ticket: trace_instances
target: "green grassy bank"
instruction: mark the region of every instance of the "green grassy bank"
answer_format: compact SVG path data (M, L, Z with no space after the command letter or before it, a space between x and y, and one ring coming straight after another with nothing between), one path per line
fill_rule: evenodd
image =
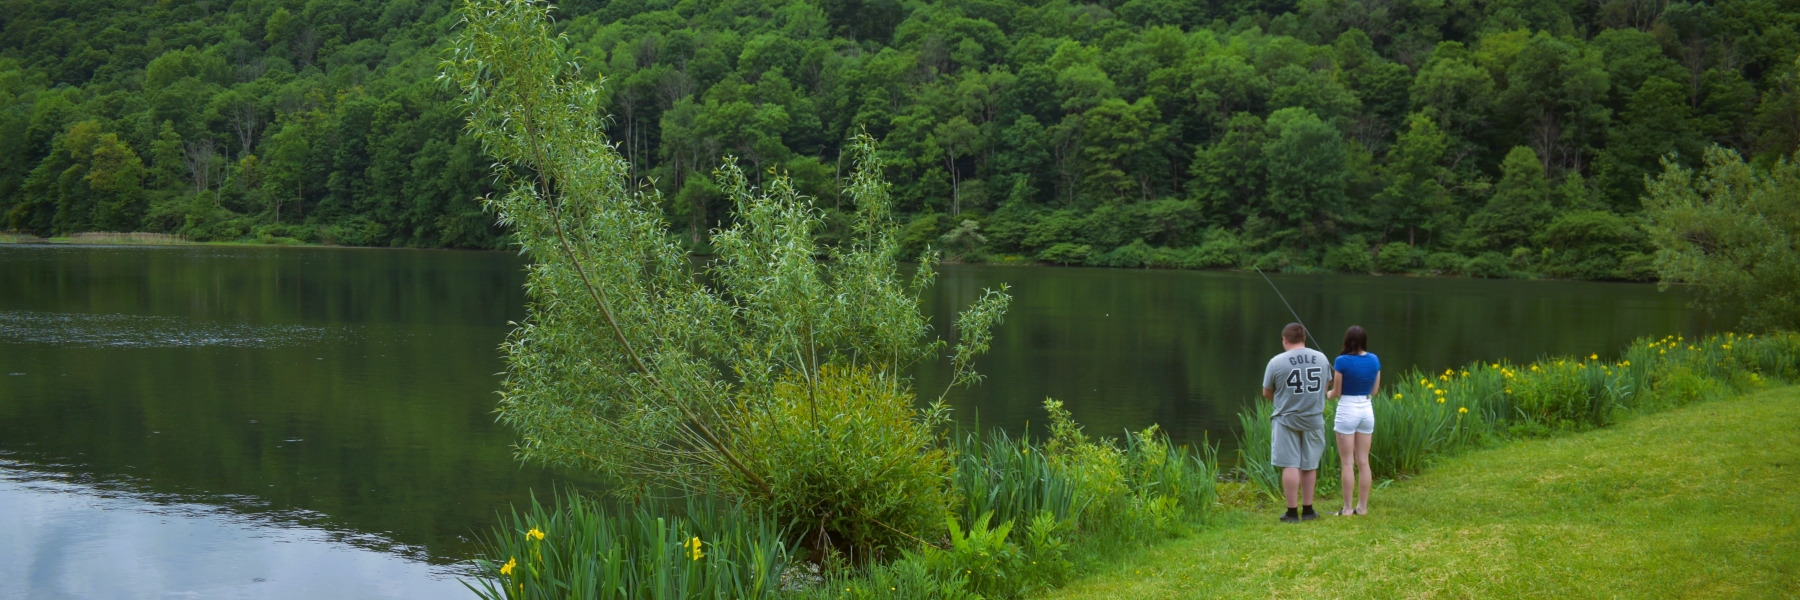
M1328 597L1800 597L1800 411L1800 388L1784 387L1628 419L1615 427L1545 439L1520 441L1447 458L1422 475L1376 491L1367 517L1326 517L1296 526L1276 522L1276 507L1254 502L1193 536L1153 547L1054 593L1051 598ZM1320 506L1332 507L1336 498L1322 498Z

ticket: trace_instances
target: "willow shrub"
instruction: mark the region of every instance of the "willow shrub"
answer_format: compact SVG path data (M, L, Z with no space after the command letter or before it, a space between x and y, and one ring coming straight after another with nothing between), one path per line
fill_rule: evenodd
M653 488L716 494L774 519L814 549L813 561L840 554L863 557L919 541L946 511L947 464L931 429L942 420L942 405L916 409L907 374L916 362L938 356L944 347L919 309L919 297L935 278L929 254L909 280L899 275L897 231L873 138L859 135L846 153L854 166L845 195L855 204L848 239L829 249L816 243L822 213L778 170L757 176L758 187L730 160L714 174L734 206L733 222L710 236L717 258L698 268L663 218L662 197L628 179L629 165L605 136L602 79L581 72L543 4L532 0L466 0L440 79L460 92L469 132L495 160L493 174L506 192L485 200L531 262L527 272L528 316L508 337L498 418L521 433L516 454L525 460L589 470L619 482L616 490L641 496ZM971 368L1010 298L991 289L956 318L952 385L979 380Z
M1736 393L1773 383L1800 381L1800 334L1784 333L1762 336L1729 333L1696 340L1676 336L1635 341L1614 361L1601 361L1598 356L1547 358L1524 364L1476 363L1432 375L1410 370L1383 382L1382 394L1374 399L1376 429L1370 453L1371 469L1378 479L1417 475L1432 459L1498 439L1528 437L1607 426L1623 414L1661 410ZM1269 464L1271 405L1262 400L1239 414L1241 428L1238 473L1274 497L1281 493L1278 471ZM1328 432L1328 444L1320 467L1329 473L1339 466L1334 437ZM1326 422L1329 429L1336 403L1327 403ZM1336 486L1337 477L1321 477L1322 487Z

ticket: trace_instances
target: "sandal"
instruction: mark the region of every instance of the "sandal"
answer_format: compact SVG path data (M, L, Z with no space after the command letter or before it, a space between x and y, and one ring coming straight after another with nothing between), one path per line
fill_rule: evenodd
M1347 509L1342 509L1332 514L1339 516L1355 516L1358 514L1353 511L1355 510Z

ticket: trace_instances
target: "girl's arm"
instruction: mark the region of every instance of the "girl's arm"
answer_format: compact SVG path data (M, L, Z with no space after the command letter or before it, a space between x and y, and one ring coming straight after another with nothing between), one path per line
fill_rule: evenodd
M1343 377L1343 373L1334 369L1334 374L1333 381L1330 388L1327 393L1327 400L1335 400L1341 396L1341 392Z
M1372 398L1378 395L1380 390L1381 375L1378 370L1372 389L1371 387L1370 397Z

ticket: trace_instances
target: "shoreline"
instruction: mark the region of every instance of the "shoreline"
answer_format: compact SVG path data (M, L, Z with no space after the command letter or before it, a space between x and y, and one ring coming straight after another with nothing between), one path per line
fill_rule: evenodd
M487 252L517 254L516 251L499 249L395 247L324 244L311 242L203 241L185 240L162 242L115 241L84 240L73 237L54 237L48 238L0 233L0 246L161 247L206 247L287 248L444 251L461 252ZM1419 271L1403 272L1342 272L1303 267L1291 270L1270 271L1269 274L1292 275L1335 275L1384 277L1540 281L1641 284L1658 284L1653 280L1613 279L1567 279L1535 275L1524 277L1480 277ZM1049 268L1111 270L1142 270L1147 271L1255 273L1241 268L1221 268L1119 267L1060 264L1034 261L971 262L944 260L939 265L980 266L1015 268ZM706 259L713 255L689 253L691 258ZM907 264L917 264L916 261L901 261Z

